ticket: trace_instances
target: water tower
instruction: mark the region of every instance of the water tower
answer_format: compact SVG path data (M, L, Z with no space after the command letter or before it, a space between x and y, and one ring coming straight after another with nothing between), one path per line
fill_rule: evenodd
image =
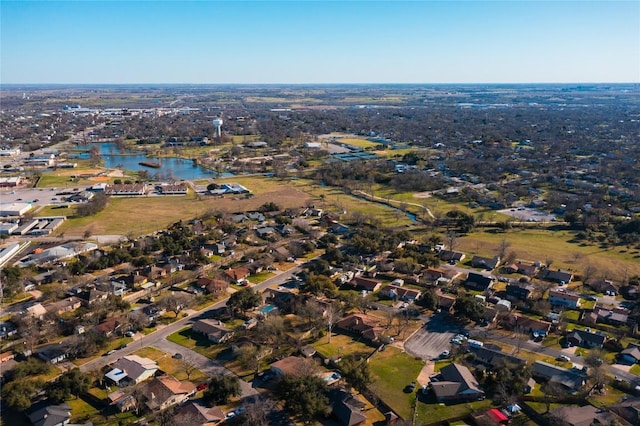
M212 122L215 127L215 136L216 138L220 138L221 136L221 127L223 123L223 121L221 118L217 118L212 121Z

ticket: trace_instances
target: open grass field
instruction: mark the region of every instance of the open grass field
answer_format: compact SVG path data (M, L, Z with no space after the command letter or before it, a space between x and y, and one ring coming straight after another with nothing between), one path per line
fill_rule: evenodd
M370 141L365 139L348 137L337 138L337 141L343 143L357 147L365 149L367 148L371 148L380 146L380 144L375 142Z
M376 353L370 360L369 364L373 381L370 387L382 401L383 401L402 417L406 419L411 419L413 414L412 405L415 398L415 393L405 393L404 388L417 378L424 364L422 360L417 360L405 353L394 347L388 346L385 351Z
M396 209L377 203L372 203L360 198L344 193L340 188L330 187L324 187L307 180L300 179L290 182L300 190L310 195L315 204L330 211L347 211L346 216L355 212L373 216L379 220L384 227L409 227L413 226L413 222L405 215L400 212Z
M498 232L494 230L478 230L458 239L458 245L455 249L471 254L477 254L483 256L493 256L497 254L499 246L503 240L510 244L508 251L515 251L518 259L543 262L547 259L553 259L552 268L559 268L580 273L587 264L596 268L598 276L605 276L615 279L622 279L625 272L629 276L640 275L640 250L636 250L619 247L608 249L603 249L595 245L587 246L569 242L575 237L572 231L556 231L540 229L513 229L506 232Z
M246 177L232 180L248 187L255 195L250 198L226 196L224 199L207 196L198 197L193 194L180 197L144 197L126 198L112 197L104 210L91 217L77 218L70 217L59 229L58 233L63 233L67 236L80 236L89 231L91 235L114 234L138 236L164 228L179 220L187 220L201 215L208 211L219 211L234 212L255 210L263 204L276 200L277 204L283 208L304 206L309 196L284 182L273 179L259 179ZM46 208L44 214L60 214L62 210ZM63 213L71 217L67 208Z

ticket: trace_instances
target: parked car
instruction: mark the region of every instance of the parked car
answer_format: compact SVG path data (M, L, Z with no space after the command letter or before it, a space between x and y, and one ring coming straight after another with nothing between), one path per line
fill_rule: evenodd
M439 358L445 358L449 357L450 353L448 350L444 350L446 351L441 352L439 356Z
M417 385L418 384L414 381L407 386L408 393L409 392L413 392L415 389Z
M570 358L566 355L559 355L556 359L557 361L570 362Z

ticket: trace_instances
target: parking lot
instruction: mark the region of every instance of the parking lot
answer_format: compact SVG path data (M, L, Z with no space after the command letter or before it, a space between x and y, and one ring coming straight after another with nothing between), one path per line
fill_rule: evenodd
M556 219L555 215L540 210L524 207L518 207L517 209L513 208L498 210L498 212L515 218L518 220L528 222L544 222L555 221Z
M437 359L442 352L451 348L450 340L463 328L460 325L452 321L448 315L442 313L436 314L428 318L426 324L410 337L410 338L404 345L405 350L410 354L425 360Z
M3 203L24 203L31 204L35 207L58 204L61 203L64 196L58 195L60 192L69 191L72 189L40 188L23 188L9 189L3 189L0 193L0 201Z

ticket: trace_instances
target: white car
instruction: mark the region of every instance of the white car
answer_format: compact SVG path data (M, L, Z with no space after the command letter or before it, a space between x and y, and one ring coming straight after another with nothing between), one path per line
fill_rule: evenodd
M448 350L446 350L441 353L440 352L439 358L445 358L449 357L450 353Z
M570 362L570 358L566 355L560 355L555 359L559 361Z

